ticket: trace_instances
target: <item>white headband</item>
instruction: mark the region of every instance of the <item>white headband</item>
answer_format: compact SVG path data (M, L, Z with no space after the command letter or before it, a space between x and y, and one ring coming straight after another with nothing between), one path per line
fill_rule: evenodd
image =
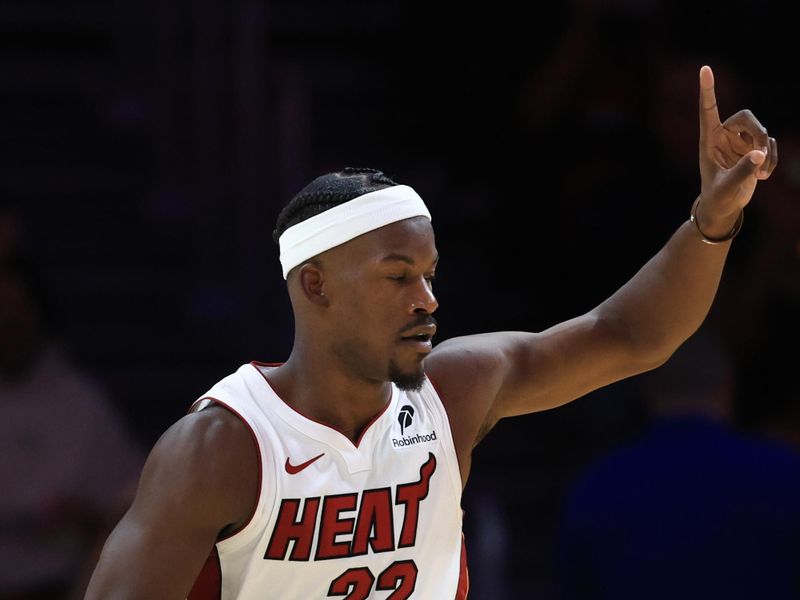
M404 185L397 185L364 194L340 205L334 207L286 229L279 239L280 255L284 279L294 267L323 252L363 234L400 220L418 216L431 217L429 212L420 196L411 187Z

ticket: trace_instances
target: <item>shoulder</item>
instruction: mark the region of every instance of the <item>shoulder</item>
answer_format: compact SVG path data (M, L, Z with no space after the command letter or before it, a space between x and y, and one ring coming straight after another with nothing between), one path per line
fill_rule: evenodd
M500 383L504 366L506 362L506 354L501 335L489 333L485 334L459 337L448 339L437 346L426 360L426 371L436 383L437 387L456 390L462 393L475 389L476 383L479 389L478 393Z
M214 405L201 411L184 416L167 430L153 447L144 469L140 489L159 490L158 498L180 504L187 508L195 506L203 511L203 517L218 522L220 529L233 528L247 521L258 495L259 467L259 452L248 426L237 416L222 406Z
M425 371L446 410L461 470L462 481L466 481L470 468L470 456L473 448L488 432L498 420L493 413L494 401L503 383L506 364L501 345L497 343L492 334L449 339L439 344L425 361Z
M218 466L232 467L249 458L256 459L257 449L248 425L238 416L223 406L215 404L200 411L188 414L176 422L165 432L154 446L151 457L168 464L185 461L185 466L195 465L199 467L198 471L214 473Z
M132 597L141 598L185 598L215 543L242 528L249 520L257 501L259 473L255 447L245 424L220 405L181 418L165 432L154 446L146 463L133 504L106 541L87 594L86 598Z
M493 409L495 400L505 385L513 375L515 365L519 363L518 356L519 349L530 343L534 335L521 332L494 332L489 333L451 338L437 345L425 363L426 372L439 390L443 401L446 405L454 403L459 405L458 409L476 412L483 418L487 418L494 423L501 415L495 417L488 413Z

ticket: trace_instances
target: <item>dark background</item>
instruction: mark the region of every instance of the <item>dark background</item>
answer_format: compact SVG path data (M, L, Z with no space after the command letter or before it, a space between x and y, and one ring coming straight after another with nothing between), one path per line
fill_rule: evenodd
M592 308L632 276L686 218L700 186L697 168L697 72L704 63L714 67L721 115L749 107L781 143L781 166L773 179L760 186L736 243L710 323L724 337L741 373L737 423L754 431L771 422L790 423L785 404L747 394L765 352L797 334L798 228L777 252L761 252L780 226L797 222L798 159L796 31L781 2L648 1L445 4L411 1L92 1L4 0L0 8L0 179L5 202L22 222L21 249L37 261L49 286L61 336L78 362L102 381L142 445L148 447L212 384L248 360L280 361L289 354L292 335L291 314L271 233L279 209L308 181L319 174L349 166L372 166L417 189L430 205L442 260L437 277L439 338L493 330L539 330ZM547 597L552 589L551 544L562 492L573 474L594 455L634 435L644 419L633 380L597 392L563 409L502 422L478 450L465 500L468 541L486 505L496 507L506 527L507 572L517 589ZM479 564L470 565L477 582L486 575ZM753 288L773 286L753 299Z

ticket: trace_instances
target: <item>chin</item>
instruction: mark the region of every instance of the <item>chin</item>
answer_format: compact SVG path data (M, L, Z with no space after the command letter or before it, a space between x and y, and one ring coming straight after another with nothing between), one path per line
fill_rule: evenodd
M398 386L399 389L406 391L418 391L423 385L425 378L425 373L421 361L415 369L409 370L400 369L395 363L390 363L389 370L389 379Z

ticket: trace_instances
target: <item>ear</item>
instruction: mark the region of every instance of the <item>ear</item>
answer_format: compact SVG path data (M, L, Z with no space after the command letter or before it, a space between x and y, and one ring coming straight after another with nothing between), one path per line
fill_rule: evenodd
M323 271L319 266L313 263L306 263L301 266L297 275L303 295L307 300L313 304L321 306L329 306L329 300L325 292L325 280Z

